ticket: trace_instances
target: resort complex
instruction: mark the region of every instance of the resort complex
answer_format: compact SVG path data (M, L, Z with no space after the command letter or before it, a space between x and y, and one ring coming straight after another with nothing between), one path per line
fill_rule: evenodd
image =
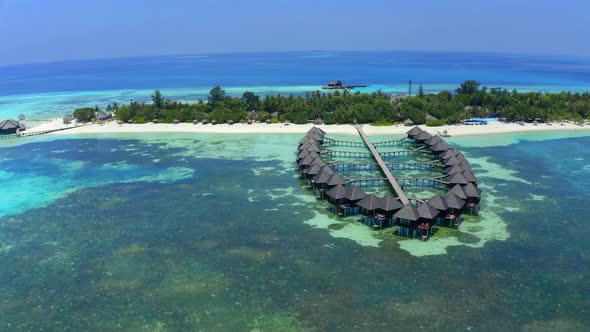
M481 191L468 161L460 151L452 147L439 135L432 135L416 126L407 132L407 136L396 140L386 140L373 143L365 133L360 125L356 125L361 141L340 140L326 136L325 131L314 126L299 143L296 160L298 165L298 170L318 199L326 199L331 205L331 210L339 216L361 215L361 221L374 228L395 227L398 235L427 240L435 231L437 226L459 227L463 213L478 214Z

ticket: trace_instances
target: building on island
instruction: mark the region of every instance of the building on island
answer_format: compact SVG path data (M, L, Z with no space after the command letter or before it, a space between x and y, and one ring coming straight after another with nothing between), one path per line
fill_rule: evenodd
M25 130L26 126L22 124L17 121L8 119L10 120L5 120L1 122L0 123L0 134L4 135L9 134L17 134Z

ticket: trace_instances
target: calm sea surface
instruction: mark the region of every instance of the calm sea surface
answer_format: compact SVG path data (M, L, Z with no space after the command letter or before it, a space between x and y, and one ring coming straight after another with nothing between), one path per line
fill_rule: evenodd
M458 331L590 331L590 225L586 219L590 212L590 131L452 138L471 161L484 193L481 215L467 218L458 230L442 229L428 242L395 237L390 230L374 231L351 218L337 219L323 202L316 202L293 171L293 151L301 135L241 135L165 134L40 137L0 143L0 331L192 331L313 331L350 330L373 331L415 330ZM315 90L331 78L370 85L364 91L406 92L408 79L423 83L426 91L452 90L462 81L473 78L487 85L538 91L587 91L590 87L590 58L438 53L315 53L255 54L141 58L0 67L0 118L17 117L21 112L32 118L60 117L78 107L148 100L153 88L162 88L164 95L177 100L194 100L205 97L210 87L219 83L235 96L246 90L265 93L300 94Z
M70 62L0 67L0 118L15 117L22 113L31 118L60 117L80 106L105 106L111 102L127 103L131 100L147 101L154 88L160 88L171 99L193 101L206 96L210 88L218 84L226 88L229 94L238 95L248 90L264 95L268 93L301 94L318 89L329 80L339 79L347 83L368 84L362 91L408 92L408 80L414 80L414 94L422 82L426 92L453 90L464 80L474 79L490 87L498 86L525 91L571 91L582 92L590 90L590 57L510 55L474 53L382 52L291 52L287 53L258 53L185 56L169 56Z
M40 138L17 145L6 143L0 146L0 180L3 185L0 206L0 331L80 331L84 330L209 331L301 331L350 330L373 331L414 330L459 331L581 331L590 329L590 248L588 244L590 205L590 138L565 132L542 141L538 134L518 134L452 139L470 159L485 191L481 216L468 218L458 230L444 230L428 242L398 238L389 231L373 231L352 219L339 220L327 211L327 205L315 202L293 171L293 149L300 135L137 135Z

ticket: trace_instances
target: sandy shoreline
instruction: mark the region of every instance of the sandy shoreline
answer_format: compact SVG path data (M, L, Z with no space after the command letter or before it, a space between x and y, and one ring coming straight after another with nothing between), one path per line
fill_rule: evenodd
M306 132L315 125L309 124L301 125L291 124L287 125L258 123L250 125L246 124L221 125L183 123L179 124L118 124L114 122L81 126L69 125L64 125L61 119L56 120L36 126L27 130L31 132L49 130L70 127L71 129L53 132L49 135L106 134L133 133L206 133L229 134L300 134ZM551 126L544 124L535 125L531 124L522 125L502 123L498 122L485 125L448 125L440 127L429 127L422 125L421 128L432 134L442 133L446 129L451 136L493 134L520 132L535 132L569 130L590 130L590 126L579 126L573 123L555 124ZM403 134L411 128L403 125L393 126L378 126L364 125L363 128L368 135L392 135ZM358 134L353 125L318 125L329 134L354 135Z

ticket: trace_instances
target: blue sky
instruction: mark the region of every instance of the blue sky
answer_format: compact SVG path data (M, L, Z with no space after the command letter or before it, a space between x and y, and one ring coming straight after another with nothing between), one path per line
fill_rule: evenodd
M423 0L417 1L355 0L251 0L247 1L201 0L164 0L0 0L0 65L78 59L150 55L258 51L317 50L415 50L590 55L590 25L587 21L590 13L590 0Z

